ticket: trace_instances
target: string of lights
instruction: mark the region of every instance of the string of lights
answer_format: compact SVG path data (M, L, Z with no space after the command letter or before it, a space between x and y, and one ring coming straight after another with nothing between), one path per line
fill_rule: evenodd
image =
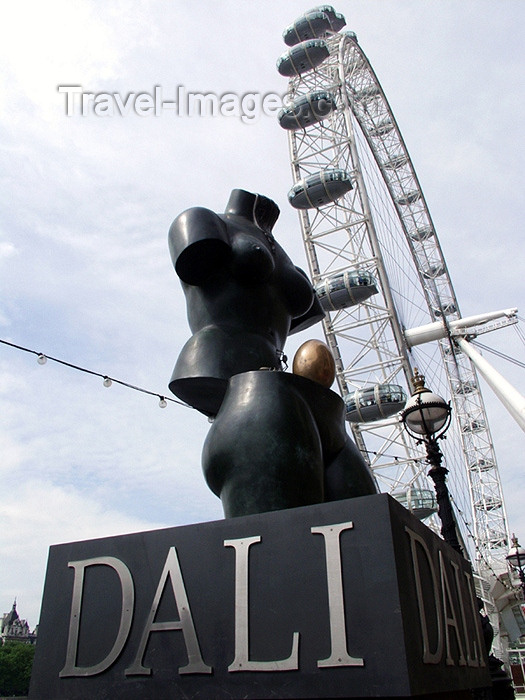
M39 364L43 365L50 361L90 375L99 377L103 379L103 385L108 388L114 383L125 387L148 395L157 397L159 400L159 408L165 408L169 401L187 408L193 408L189 405L176 399L143 388L115 378L103 373L98 372L51 356L2 339L0 339L0 343L18 350L35 355Z
M159 398L159 408L165 408L169 401L187 408L192 408L190 405L183 402L143 388L110 376L104 373L98 372L46 354L2 339L0 339L0 343L4 345L36 356L37 361L40 365L44 365L49 361L53 362L90 375L102 378L104 386L108 388L114 383L126 388ZM477 548L475 538L470 528L470 523L466 520L462 511L455 502L457 511L464 523L470 537L474 543L478 554L483 560L487 568L497 577L496 573L492 568L490 564L484 557L482 552ZM400 459L398 456L390 455L382 455L397 461ZM513 589L502 580L503 585L509 590ZM377 452L367 450L368 454L377 455Z
M167 406L167 402L171 402L187 408L194 408L186 403L158 393L153 391L148 390L115 378L103 373L86 368L80 366L35 350L1 339L0 343L19 350L35 355L39 364L44 365L48 360L84 373L102 378L104 386L109 388L113 383L118 384L127 388L159 398L159 407L164 408ZM403 458L392 455L382 455L397 462ZM368 454L377 455L377 452L367 450ZM421 461L417 459L414 461Z
M193 407L186 403L150 390L148 390L110 376L104 373L92 370L49 355L2 339L0 339L0 343L18 350L35 355L39 364L43 365L50 361L90 375L100 377L103 381L103 385L108 388L114 383L133 390L141 392L159 398L159 407L166 408L168 401L193 410ZM394 455L381 455L396 461L400 461L404 458ZM376 456L378 452L366 450L367 453ZM420 462L424 458L415 458L414 462Z

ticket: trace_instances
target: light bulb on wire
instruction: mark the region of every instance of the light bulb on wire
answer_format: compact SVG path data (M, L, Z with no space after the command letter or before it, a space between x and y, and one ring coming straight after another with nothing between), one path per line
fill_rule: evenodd
M166 408L169 401L176 403L187 408L192 408L184 402L171 398L167 398L162 395L127 383L117 379L113 380L108 375L103 375L99 372L70 363L55 357L48 358L44 353L6 341L0 338L0 344L9 346L32 354L36 357L38 365L45 365L49 359L61 365L64 365L79 371L102 378L104 387L110 388L114 381L121 385L131 389L143 392L152 396L157 396L160 408Z

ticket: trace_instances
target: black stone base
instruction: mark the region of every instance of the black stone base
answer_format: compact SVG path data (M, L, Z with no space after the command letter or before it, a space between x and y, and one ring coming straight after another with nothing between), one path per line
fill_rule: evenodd
M420 697L435 700L470 698L470 689L491 685L468 563L389 496L383 494L214 522L55 546L51 546L30 693L31 700L141 699L188 698L211 700L238 698L397 698Z

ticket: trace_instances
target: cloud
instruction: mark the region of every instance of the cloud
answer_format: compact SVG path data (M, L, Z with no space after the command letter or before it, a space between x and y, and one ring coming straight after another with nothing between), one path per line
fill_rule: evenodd
M286 81L276 72L275 61L284 50L281 30L306 9L303 2L249 4L238 1L189 3L113 2L104 6L87 0L2 5L0 27L1 82L0 327L5 339L163 394L179 351L189 334L184 299L168 255L166 237L172 218L194 204L222 210L233 187L242 187L274 197L282 211L275 235L296 262L306 268L297 215L285 197L292 183L286 133L268 116L248 125L235 118L137 117L67 117L59 84L78 84L92 91L149 91L158 83L167 93L180 83L194 91L285 91ZM17 594L20 614L36 623L47 548L50 543L220 518L220 501L208 491L200 470L200 450L209 425L200 414L170 403L167 409L158 409L158 399L115 385L106 390L101 379L49 362L41 368L33 356L0 345L0 470L4 497L0 514L0 601L6 612ZM522 214L516 192L522 176L516 139L516 116L522 97L516 77L522 67L520 5L482 2L476 6L454 2L422 3L403 0L392 4L360 2L341 7L385 87L425 191L464 314L523 304ZM518 431L486 394L496 446L502 454L502 475L511 529L524 525L520 496ZM520 340L504 331L485 340L511 354L524 356ZM307 336L303 333L288 342L288 357ZM512 369L511 376L522 386L522 374ZM322 336L320 327L308 335Z
M5 493L0 506L0 519L4 532L16 533L16 538L3 537L0 541L0 557L2 564L0 571L0 586L3 601L18 597L20 614L27 618L32 628L38 621L40 602L35 594L42 585L48 548L51 544L88 539L153 529L164 524L123 515L117 508L105 508L100 502L81 493L71 486L50 485L48 481L30 478L26 481L13 484L12 497L8 498ZM17 572L16 578L11 574Z

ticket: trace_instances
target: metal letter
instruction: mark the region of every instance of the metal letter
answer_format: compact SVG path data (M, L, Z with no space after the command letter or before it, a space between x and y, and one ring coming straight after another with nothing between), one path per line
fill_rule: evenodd
M178 669L178 674L212 674L212 668L204 663L201 654L177 554L175 547L170 547L164 567L143 633L135 659L131 667L125 670L125 675L150 675L153 669L143 666L142 662L148 640L152 631L182 630L184 637L188 658L188 664ZM168 576L170 579L180 620L161 622L153 622L165 587Z
M59 672L59 677L91 676L103 672L113 664L120 654L127 639L132 622L134 602L134 589L132 576L128 568L120 559L109 556L71 562L67 565L75 570L72 599L68 642L65 667ZM87 566L104 565L113 568L119 576L122 593L122 605L121 616L118 633L113 646L108 655L97 664L87 667L80 667L76 666L84 577L84 572Z
M266 661L253 661L249 659L249 631L248 608L248 567L249 549L252 544L262 541L260 536L229 540L224 541L224 547L233 547L236 552L235 591L235 657L232 663L228 668L228 672L243 671L285 671L298 669L298 655L299 633L293 632L292 650L290 656L284 660Z
M473 656L470 655L470 647L466 617L465 607L460 584L459 567L457 563L450 561L451 564L454 570L454 576L460 605L460 609L464 634L464 639L466 648L467 664L470 667L479 667L479 660L476 654L476 641L473 639ZM473 621L475 625L477 621Z
M444 565L443 555L441 550L439 550L439 559L440 573L441 589L443 601L443 609L445 617L445 635L447 655L446 660L446 665L455 665L450 650L449 627L454 627L459 653L459 665L465 667L466 663L462 647L459 626L449 584ZM447 606L447 600L450 611L451 617L448 617Z
M325 542L328 595L331 642L331 653L329 657L318 661L318 667L354 666L364 666L364 659L353 657L348 654L347 647L344 598L343 594L340 543L340 532L353 528L353 522L347 522L338 524L310 528L313 534L322 534Z
M421 628L423 643L423 663L436 664L441 661L443 646L443 634L440 599L438 593L438 584L434 566L428 549L423 539L409 528L405 525L405 530L410 537L412 558ZM425 554L431 572L433 589L433 599L436 605L437 633L438 631L437 647L435 651L431 652L429 646L428 629L423 596L422 592L423 588L420 575L416 542L420 544Z
M483 650L485 648L482 636L481 624L479 619L480 615L476 607L476 594L472 577L469 573L464 571L464 575L467 581L471 606L471 611L474 618L476 618L476 622L475 626L478 645L479 653L479 664L481 667L485 667L486 663L484 659Z

